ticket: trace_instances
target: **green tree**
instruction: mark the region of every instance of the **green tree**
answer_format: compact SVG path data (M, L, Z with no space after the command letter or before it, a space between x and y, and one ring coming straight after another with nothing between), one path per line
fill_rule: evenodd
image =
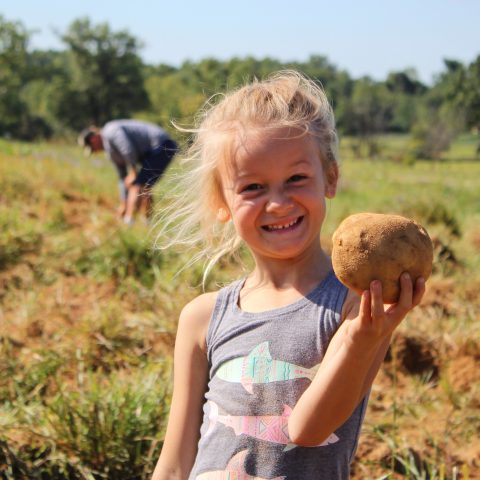
M468 67L466 74L465 90L464 105L466 109L466 122L468 127L480 130L480 54Z
M428 88L423 83L418 80L417 72L413 69L407 69L403 71L392 72L388 75L385 83L388 89L394 93L399 93L411 96L416 95L420 95L426 92Z
M445 69L437 78L432 88L426 93L417 107L417 117L412 129L413 142L412 149L415 156L420 158L435 159L440 158L441 154L449 148L452 141L465 128L468 109L467 98L467 69L462 63L455 60L444 59Z
M415 69L407 69L403 71L392 72L388 75L385 84L390 94L390 98L392 110L392 116L389 124L387 130L393 132L400 132L405 133L410 131L416 120L417 112L417 106L419 101L428 89L423 83L419 81Z
M480 54L468 67L466 77L466 95L465 95L466 123L468 127L476 131L478 136L480 133ZM479 138L476 152L478 157L480 155L480 140Z
M244 84L256 78L259 79L264 78L269 74L282 68L282 64L278 61L268 57L261 59L256 59L249 55L248 57L244 58L235 57L226 62L227 77L225 86L228 88L236 87Z
M70 63L70 81L62 91L62 103L66 109L74 107L73 115L67 117L71 126L77 128L88 123L102 124L111 119L130 116L133 112L146 108L148 104L148 98L144 86L143 65L138 53L142 43L125 31L113 32L107 24L92 25L88 18L76 19L61 37L68 48ZM60 115L68 113L64 111Z
M33 137L50 135L54 132L57 134L66 132L66 124L65 119L58 113L61 109L60 105L64 98L63 91L69 88L69 80L67 58L67 53L63 51L45 50L47 51L35 50L29 54L28 61L29 81L25 83L20 96L27 106L30 113L36 120L37 127L33 133Z
M376 136L380 133L387 131L392 118L392 110L393 112L391 97L384 83L374 81L368 77L364 77L355 81L353 88L352 95L346 108L345 117L345 128L348 133L357 136L358 141L353 144L356 155L361 155L364 146L366 148L366 156L373 157L377 155L379 148Z
M4 17L0 15L0 135L17 137L22 135L26 129L29 119L29 115L27 107L21 97L22 85L27 75L27 62L28 54L27 50L30 34L23 25L22 23L7 21Z

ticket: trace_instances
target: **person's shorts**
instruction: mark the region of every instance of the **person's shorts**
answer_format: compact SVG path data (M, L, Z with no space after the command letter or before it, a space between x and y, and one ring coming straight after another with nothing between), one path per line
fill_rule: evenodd
M145 186L153 186L165 171L178 149L177 144L171 139L167 140L161 145L148 152L142 159L142 167L133 183L133 184Z

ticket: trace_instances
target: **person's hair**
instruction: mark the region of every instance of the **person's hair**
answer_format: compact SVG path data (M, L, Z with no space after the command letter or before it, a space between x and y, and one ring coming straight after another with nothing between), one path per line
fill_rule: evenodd
M172 202L157 215L160 230L155 245L162 249L175 246L198 249L188 266L200 259L205 261L204 280L215 263L224 255L236 253L242 241L233 228L233 222L222 223L217 220L218 209L225 205L223 197L219 166L232 160L235 143L239 134L255 130L270 130L288 127L300 135L310 135L316 140L328 183L336 179L337 165L337 139L333 111L322 88L313 81L295 71L281 71L262 81L256 80L229 93L213 97L207 102L197 118L197 128L191 129L176 128L193 134L193 140L183 159L183 171L175 181L176 186Z
M90 142L92 137L98 133L91 130L85 135L84 139L84 143L87 145L91 145Z

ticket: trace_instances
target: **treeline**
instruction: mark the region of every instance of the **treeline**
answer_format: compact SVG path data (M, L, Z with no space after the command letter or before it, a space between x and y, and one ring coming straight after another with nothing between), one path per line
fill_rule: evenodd
M59 51L29 49L32 34L21 22L8 20L0 15L0 136L28 140L57 136L71 136L87 125L100 125L113 118L137 117L152 121L169 128L172 118L181 124L191 124L195 114L207 98L214 94L239 85L254 77L261 78L278 69L295 69L303 72L323 85L334 107L339 132L360 138L371 156L375 154L375 136L381 133L395 132L410 133L416 141L417 155L434 159L459 132L480 128L480 55L471 63L466 65L456 60L444 60L444 68L430 87L422 83L414 70L391 72L384 81L376 81L368 77L354 79L346 71L339 69L324 56L312 56L305 62L283 63L275 59L235 58L225 61L208 58L198 62L185 61L180 67L144 64L140 55L142 43L127 31L112 31L108 24L94 24L87 18L76 19L64 32L57 33L66 49Z

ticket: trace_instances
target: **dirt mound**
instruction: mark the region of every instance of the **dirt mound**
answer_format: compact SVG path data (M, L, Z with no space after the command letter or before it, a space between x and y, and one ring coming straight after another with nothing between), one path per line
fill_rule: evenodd
M478 366L480 363L480 345L473 342L468 342L457 351L449 362L446 371L448 381L454 390L458 392L468 392L475 388L478 390L480 396L480 370ZM480 398L476 398L478 402L480 408Z
M397 370L407 375L428 375L430 380L437 380L439 375L439 358L438 351L434 345L430 341L418 336L408 335L398 332L393 339L392 344L386 356L385 363L391 365L395 359Z

